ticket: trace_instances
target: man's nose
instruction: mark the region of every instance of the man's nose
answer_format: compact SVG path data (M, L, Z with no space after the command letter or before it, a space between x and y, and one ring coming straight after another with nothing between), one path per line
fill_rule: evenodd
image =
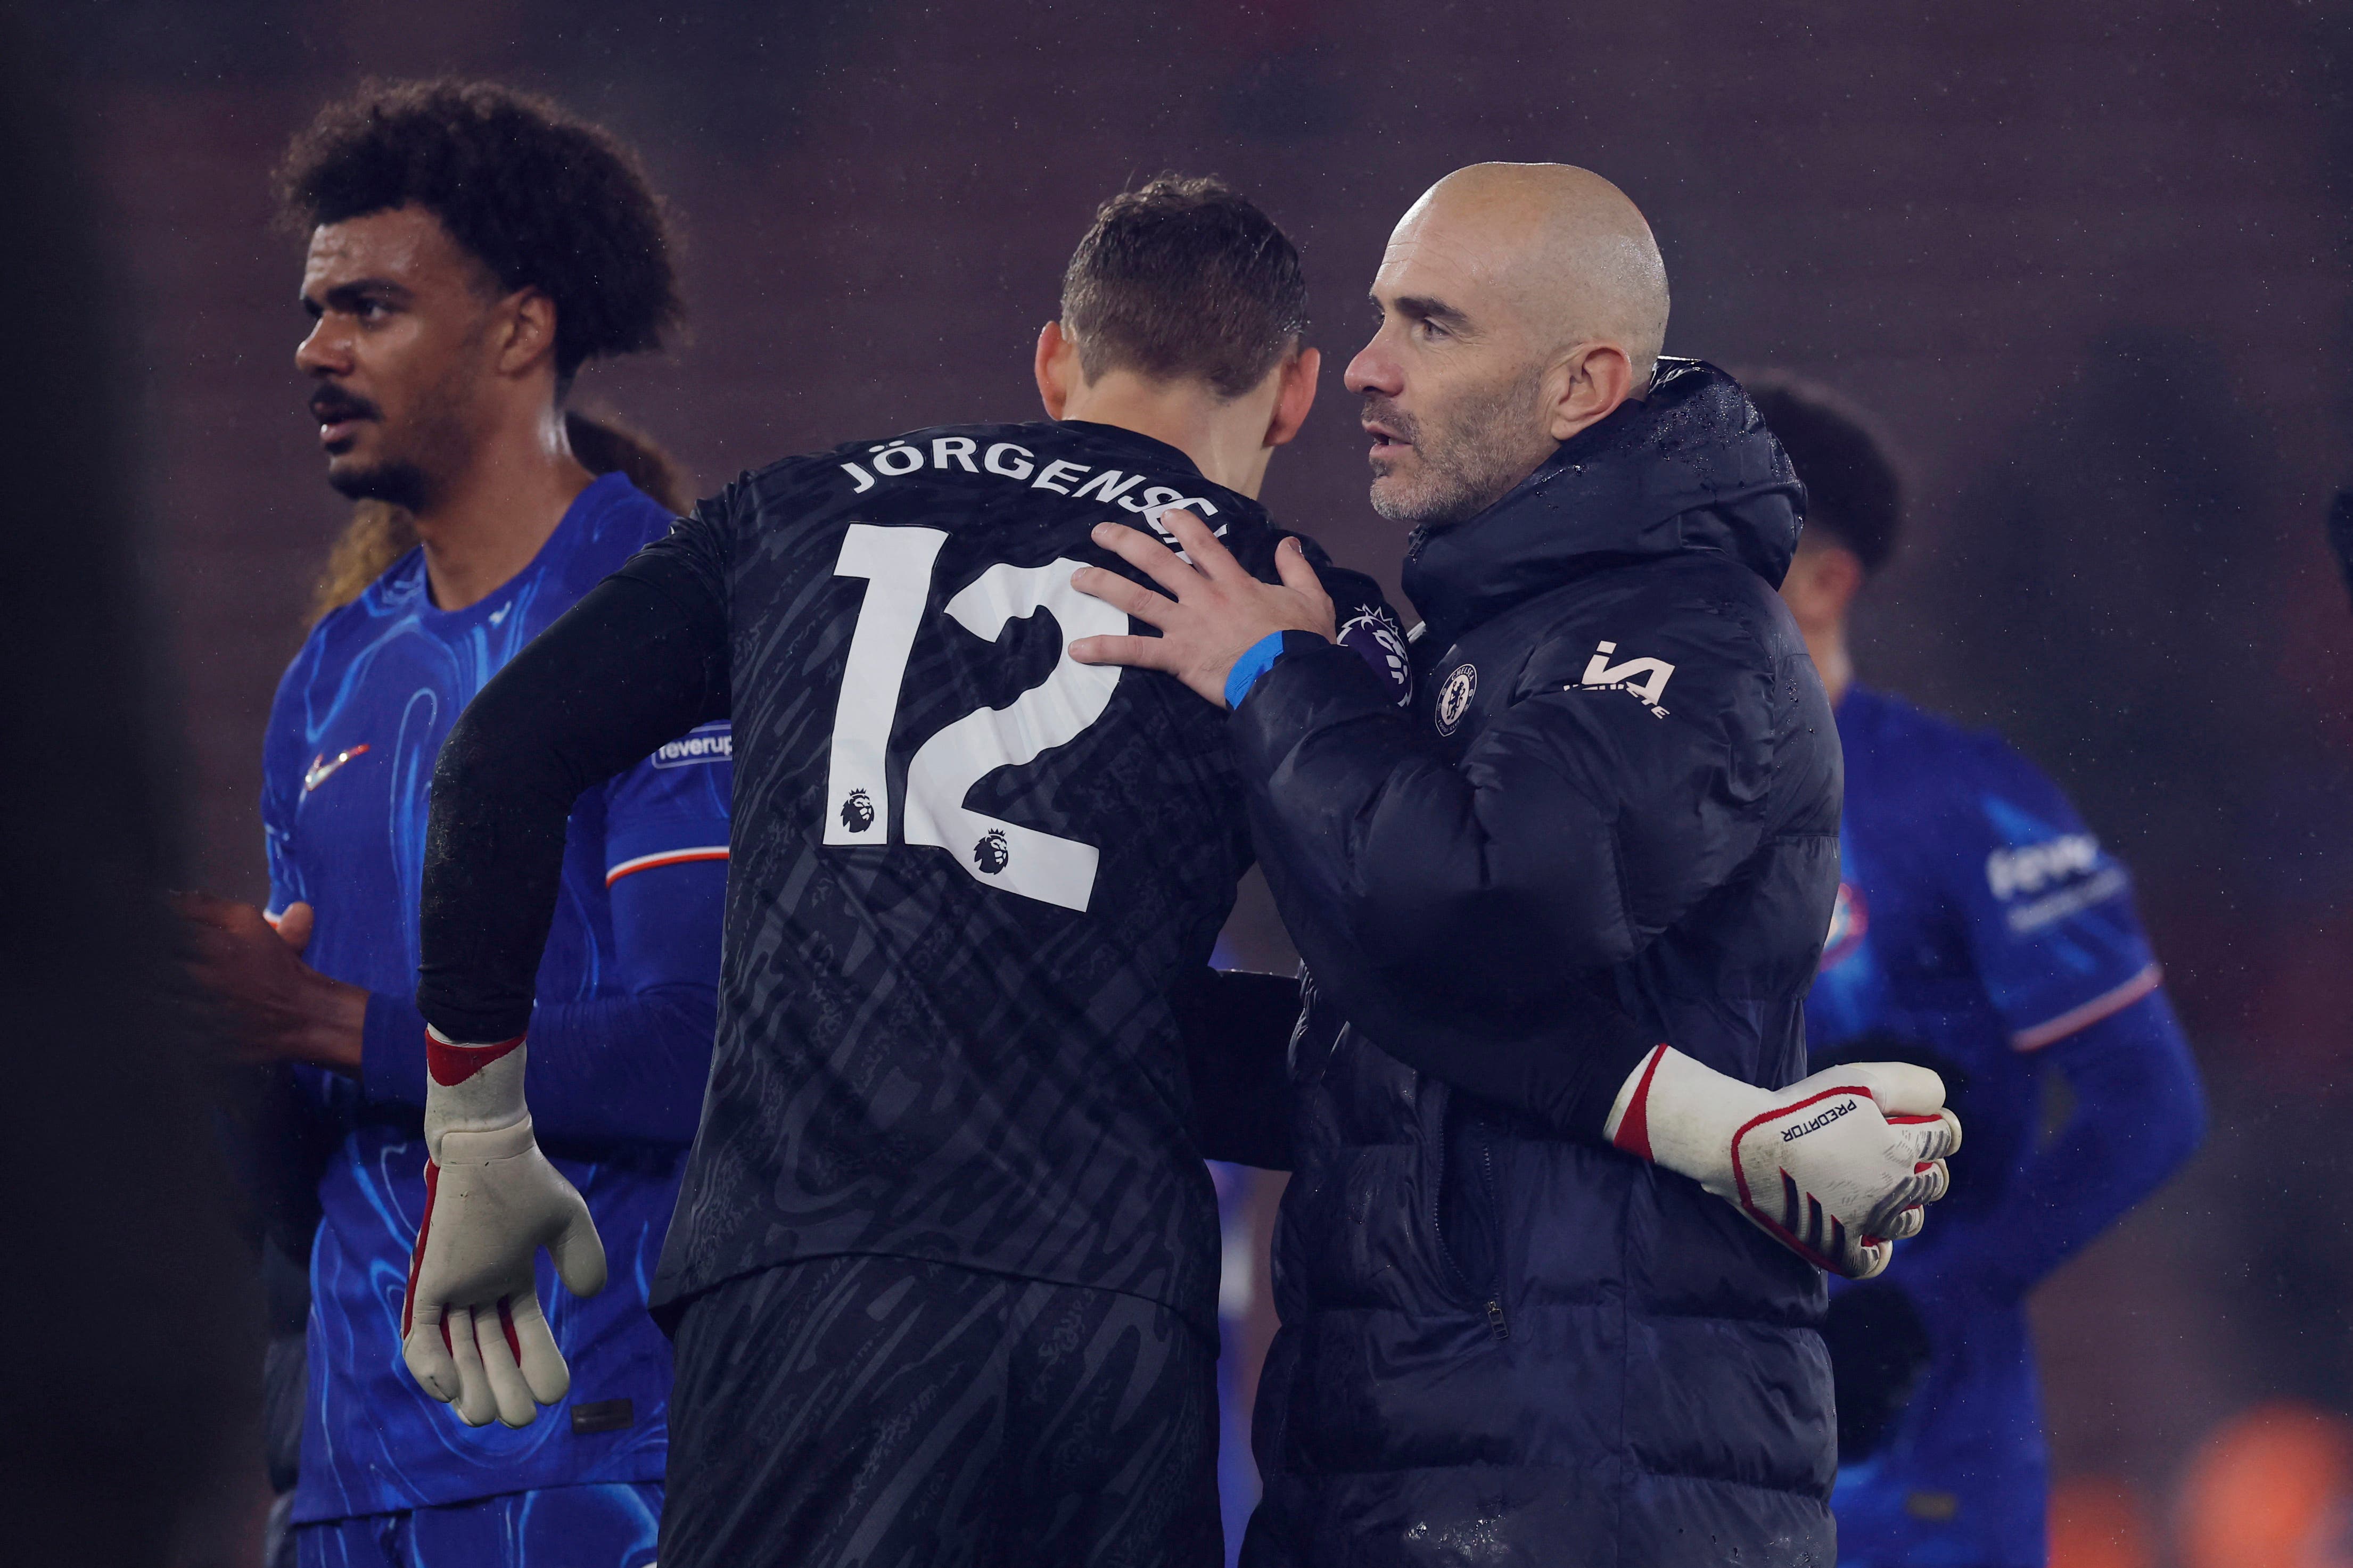
M1401 392L1401 377L1393 358L1383 352L1382 340L1377 335L1352 360L1346 369L1343 383L1350 394L1360 395L1370 390L1393 397Z
M298 370L307 375L316 377L346 372L351 367L346 347L331 330L331 322L323 318L318 321L298 346L296 359Z

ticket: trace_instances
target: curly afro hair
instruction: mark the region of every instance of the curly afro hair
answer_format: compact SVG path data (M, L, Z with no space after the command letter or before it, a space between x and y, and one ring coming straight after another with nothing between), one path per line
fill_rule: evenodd
M282 219L298 233L411 204L424 207L509 290L533 286L551 297L558 317L554 367L565 384L586 359L655 350L682 316L662 207L632 152L602 129L570 117L549 100L487 82L441 80L364 84L352 99L328 105L291 144L276 177Z

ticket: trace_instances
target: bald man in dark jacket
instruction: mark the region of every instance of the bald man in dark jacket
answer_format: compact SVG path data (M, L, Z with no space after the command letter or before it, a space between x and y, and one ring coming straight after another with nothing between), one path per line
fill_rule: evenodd
M1348 373L1366 403L1377 510L1417 524L1403 583L1426 619L1412 647L1416 700L1402 712L1332 637L1309 573L1284 569L1287 590L1241 583L1204 531L1175 519L1188 566L1135 535L1120 552L1170 590L1172 600L1091 572L1081 582L1165 634L1076 646L1074 655L1165 668L1229 704L1261 861L1310 973L1303 1025L1288 1052L1294 1168L1275 1238L1279 1333L1261 1387L1255 1442L1266 1484L1247 1563L1821 1564L1836 1558L1828 1500L1835 1462L1821 1268L1867 1276L1920 1221L1958 1136L1933 1073L1882 1063L1806 1079L1802 1009L1838 887L1839 742L1806 647L1775 592L1796 544L1803 496L1781 451L1732 379L1699 362L1660 361L1666 285L1646 224L1607 181L1561 166L1482 166L1451 175L1406 215L1374 287L1385 324Z

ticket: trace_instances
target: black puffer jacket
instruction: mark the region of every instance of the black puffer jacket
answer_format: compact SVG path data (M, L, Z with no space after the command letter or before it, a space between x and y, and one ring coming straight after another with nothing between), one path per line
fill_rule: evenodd
M1735 382L1704 363L1665 362L1650 397L1582 433L1513 494L1466 524L1417 537L1404 582L1426 617L1409 719L1342 649L1286 654L1244 700L1234 723L1269 880L1314 978L1293 1052L1295 1177L1281 1209L1274 1276L1282 1324L1260 1389L1256 1445L1267 1489L1243 1559L1250 1564L1558 1563L1645 1568L1832 1563L1833 1431L1820 1276L1691 1182L1608 1149L1597 1135L1611 1096L1646 1042L1663 1038L1716 1068L1775 1088L1804 1075L1801 1011L1837 888L1841 757L1829 705L1777 588L1796 543L1801 495L1785 458ZM1640 1037L1604 1049L1573 1026L1599 998L1638 1022Z

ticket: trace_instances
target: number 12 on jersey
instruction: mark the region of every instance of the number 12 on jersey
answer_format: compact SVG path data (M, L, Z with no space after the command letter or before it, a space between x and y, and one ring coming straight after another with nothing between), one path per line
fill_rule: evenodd
M1089 903L1099 858L1098 847L969 810L965 802L975 785L998 768L1023 765L1077 737L1105 712L1121 673L1117 668L1078 664L1069 654L1071 642L1086 636L1125 633L1124 615L1070 585L1079 562L1060 558L1038 568L997 563L949 600L943 612L968 631L993 644L1008 622L1047 611L1063 634L1060 656L1047 678L1005 708L973 710L939 730L910 759L895 834L885 760L907 668L930 595L934 562L948 536L944 530L853 523L847 530L834 574L867 580L868 585L848 653L830 750L824 844L872 847L894 842L947 849L981 883L1082 912Z

